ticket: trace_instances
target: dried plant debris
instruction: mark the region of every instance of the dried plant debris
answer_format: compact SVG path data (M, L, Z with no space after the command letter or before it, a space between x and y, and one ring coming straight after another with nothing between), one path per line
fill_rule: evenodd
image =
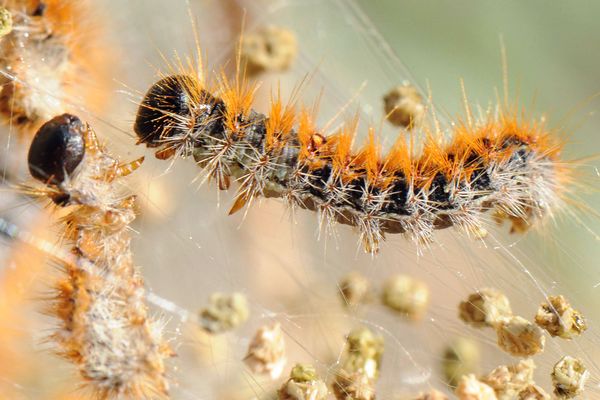
M447 346L444 352L442 363L442 371L447 384L452 387L456 387L462 376L475 372L478 368L480 360L480 350L478 344L474 340L462 337L459 337Z
M396 311L413 320L418 320L425 314L429 301L429 290L426 284L409 276L403 275L396 275L387 280L383 287L382 300L383 304L391 309Z
M360 371L351 372L343 369L337 372L332 387L334 395L337 400L375 400L375 379Z
M334 394L337 400L371 400L375 398L375 384L378 377L383 351L383 338L375 334L367 328L362 327L354 330L347 335L346 352L341 368L337 372L332 386Z
M474 374L469 374L461 377L456 388L455 393L459 400L497 400L495 392L493 388L477 379Z
M383 98L386 117L392 124L410 129L420 125L425 114L426 109L421 95L415 87L407 83L391 89Z
M346 275L339 283L339 287L340 295L345 306L350 307L355 307L360 304L368 302L370 300L372 292L372 286L369 280L363 275L358 272L354 271Z
M367 328L362 327L351 331L347 337L346 347L347 355L346 360L343 367L350 370L364 370L369 375L374 377L378 375L384 347L383 337L377 335Z
M564 356L554 367L551 376L554 388L554 394L560 399L569 399L579 395L583 392L585 384L589 376L589 372L583 364L581 360L570 356Z
M304 364L296 364L292 369L290 373L290 377L282 386L278 391L278 400L325 400L328 395L328 390L324 381L319 378L314 367L312 365Z
M567 299L563 295L557 296L549 296L546 303L542 303L535 318L536 324L547 331L553 337L558 337L566 339L571 339L575 336L579 335L587 329L586 320L580 312L572 308Z
M272 379L277 379L281 374L286 363L284 334L279 323L273 324L259 328L251 342L246 356L243 360L253 373L269 374Z
M255 32L246 34L243 36L241 44L241 57L247 68L247 74L251 76L262 72L271 71L284 71L288 69L295 60L297 56L298 50L296 35L286 28L274 26L264 26Z
M496 331L498 340L498 344L501 349L512 355L522 357L530 357L540 352L544 349L545 339L543 332L537 325L519 316L514 316L509 319L503 320L496 326Z
M448 397L443 393L434 389L433 389L428 392L424 393L421 393L417 396L412 399L413 400L448 400Z
M504 294L497 290L492 288L483 288L476 292L469 295L466 301L461 302L459 306L459 318L468 324L478 328L483 327L493 327L502 320L512 316L512 311L509 300Z
M535 368L535 362L531 359L525 359L513 365L502 365L496 368L486 375L479 379L494 389L498 400L511 400L519 397L521 393L525 391L532 392L530 386L534 384L533 376Z
M200 311L200 324L206 330L211 333L221 333L235 329L247 320L249 315L248 303L244 294L238 292L230 294L220 293L215 293L210 296L208 307Z
M540 386L533 384L526 386L523 390L521 390L516 398L518 400L550 400L550 397Z
M0 7L0 37L2 37L8 34L12 31L13 27L13 20L12 15L10 11L4 7Z

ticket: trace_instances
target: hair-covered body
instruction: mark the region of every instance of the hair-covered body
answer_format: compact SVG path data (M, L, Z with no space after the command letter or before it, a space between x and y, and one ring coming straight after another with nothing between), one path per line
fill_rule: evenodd
M357 126L356 119L332 135L326 136L316 128L313 115L304 109L298 114L293 105L283 105L275 99L267 116L251 109L253 90L238 83L233 85L224 80L214 92L204 88L201 79L191 75L174 75L163 78L152 86L141 103L134 128L141 141L151 147L160 147L156 157L191 156L224 189L229 187L230 177L241 184L232 213L257 196L286 198L290 205L318 211L328 224L335 221L358 227L367 250L375 252L386 233L406 233L419 244L430 243L434 230L457 225L470 233L483 228L483 214L492 209L500 219L511 219L514 228L523 228L534 219L553 211L561 202L562 181L568 177L560 170L558 155L562 145L552 139L541 124L522 122L509 111L499 111L484 121L456 124L450 141L443 140L441 132L429 131L421 155L415 156L413 141L400 137L387 155L383 156L371 129L368 143L356 152L351 149Z
M166 394L168 387L165 375L164 359L172 354L162 335L162 326L147 315L143 280L133 262L130 246L129 225L135 217L134 207L135 197L123 194L117 180L139 166L140 160L123 166L101 146L91 128L72 115L64 114L49 121L42 126L34 138L29 153L29 168L35 178L47 184L47 188L37 191L62 207L69 207L69 213L62 219L65 239L72 243L73 260L63 264L65 277L55 284L56 293L49 313L59 319L59 324L51 338L58 346L58 353L77 366L86 383L99 398L111 398L116 395L127 395L139 398Z
M2 88L0 92L0 112L8 123L31 137L42 123L58 114L68 111L75 111L78 106L94 109L105 101L106 89L99 89L109 84L106 71L109 59L108 52L109 45L99 22L102 18L90 0L6 0L2 4L12 17L13 30L0 39L0 64Z

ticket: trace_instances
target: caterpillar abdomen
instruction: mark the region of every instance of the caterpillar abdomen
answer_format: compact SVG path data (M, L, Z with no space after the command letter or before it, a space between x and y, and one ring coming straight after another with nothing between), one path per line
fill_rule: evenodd
M267 116L251 109L251 89L244 93L239 87L234 97L227 82L210 94L194 75L174 75L162 79L153 85L141 103L134 128L143 143L150 147L159 147L157 158L192 157L222 189L228 188L232 177L241 185L232 213L259 196L285 198L290 205L317 211L330 222L334 221L358 227L368 251L375 251L386 233L407 233L419 244L430 243L434 230L457 226L471 232L482 227L482 213L493 209L501 218L513 220L513 227L522 227L535 217L544 215L559 202L556 158L561 146L552 143L543 127L521 122L505 113L478 124L458 124L452 139L446 144L430 135L420 156L414 157L411 146L401 137L383 159L371 130L369 143L357 152L352 152L351 146L356 129L356 120L335 134L326 137L315 128L312 117L304 111L298 116L292 106L282 106L279 100L273 101L271 111ZM224 93L222 99L213 93Z

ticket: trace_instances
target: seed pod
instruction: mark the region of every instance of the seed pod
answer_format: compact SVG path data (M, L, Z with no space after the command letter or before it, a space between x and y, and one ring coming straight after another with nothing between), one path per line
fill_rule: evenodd
M455 392L459 400L497 400L494 390L486 384L478 380L473 373L462 377L459 382Z
M530 384L519 392L517 400L550 400L550 396L540 387L534 384Z
M502 365L496 368L486 375L479 379L494 389L499 400L512 400L529 386L534 384L533 375L535 369L535 365L532 359L526 359L514 365Z
M429 290L425 283L404 275L398 275L388 279L383 288L382 301L386 306L400 313L413 320L417 320L421 318L426 311L429 300Z
M361 274L355 271L353 271L346 275L339 283L339 289L342 300L347 307L354 307L369 300L371 289L372 291L371 284L367 278Z
M570 339L580 334L588 328L584 316L578 311L573 309L565 297L561 295L557 296L548 296L548 303L542 303L536 315L535 320L536 324L547 331L553 337L557 336L566 339Z
M367 328L362 327L353 330L348 334L346 346L347 356L343 367L347 370L365 370L369 376L375 377L378 375L384 347L383 337L375 334Z
M247 74L254 75L264 71L283 71L289 68L295 59L298 51L296 38L294 33L284 28L272 26L266 26L254 33L247 34L242 38L241 49L241 57L247 67Z
M554 387L554 394L560 399L570 399L582 393L586 382L589 376L589 372L583 364L581 360L569 356L565 356L555 365L551 376Z
M375 385L379 374L379 370L384 347L383 338L375 334L367 328L360 327L350 332L347 337L346 350L346 355L341 367L337 372L333 383L332 384L333 392L337 400L373 400L375 397Z
M496 327L496 331L498 338L498 345L505 351L515 356L525 357L532 356L540 352L544 349L545 339L543 332L538 326L527 320L519 316L515 316L509 319L501 321Z
M376 380L361 370L352 372L342 369L337 372L332 387L334 395L337 400L375 400L375 386Z
M328 395L328 390L326 384L317 376L315 368L313 366L306 364L296 364L292 369L290 373L290 377L282 386L278 392L278 400L325 400Z
M466 301L461 302L459 308L459 316L461 320L475 327L491 327L498 323L500 319L512 316L512 312L508 298L498 290L490 288L484 288L474 293L470 294Z
M3 7L0 7L0 37L2 37L8 34L12 31L13 27L13 20L11 12L7 9Z
M261 327L256 333L250 344L246 357L244 359L245 364L250 368L252 372L262 374L269 374L272 379L277 379L281 374L286 363L284 334L279 323L274 323L273 325Z
M209 306L200 311L200 325L207 331L211 333L222 333L236 328L248 319L249 310L246 297L241 293L224 294L222 293L215 293L210 296L209 302Z
M394 125L411 129L416 126L420 125L425 113L425 108L422 97L414 86L408 84L404 84L393 89L384 96L384 106L387 119Z

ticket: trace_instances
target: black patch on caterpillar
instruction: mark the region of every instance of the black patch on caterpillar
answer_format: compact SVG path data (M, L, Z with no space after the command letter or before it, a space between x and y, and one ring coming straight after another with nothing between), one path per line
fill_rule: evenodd
M347 189L349 192L348 201L353 208L359 211L363 211L363 194L367 187L366 177L360 176L353 180L347 185ZM362 171L355 171L361 174L365 172Z
M408 215L412 214L407 210L406 204L408 197L408 186L405 179L404 175L397 175L390 189L389 200L384 209L385 212L388 213L400 215Z
M515 161L519 163L519 166L525 166L528 162L531 151L528 147L523 146L520 148L511 155L511 161Z
M211 96L210 101L203 105L203 111L195 117L194 128L194 132L202 132L202 133L210 136L223 138L225 135L224 118L226 110L226 107L224 103L221 99ZM203 97L205 93L209 95L208 92L203 91Z
M454 207L450 200L450 193L446 190L448 183L446 177L441 173L437 173L432 181L428 195L428 200L434 203L434 208L441 210L446 210L454 208Z
M266 119L264 115L253 111L246 117L242 115L237 117L238 122L244 127L242 138L244 141L254 149L263 149L263 145L266 135L266 127L265 125ZM234 136L233 140L236 140Z
M492 190L491 185L491 180L486 168L480 163L480 166L472 172L471 179L471 189L474 191L482 192L474 194L473 198L476 199L485 196Z
M321 168L309 171L308 173L309 179L308 192L313 195L323 200L327 200L327 185L332 173L332 166L328 163Z

